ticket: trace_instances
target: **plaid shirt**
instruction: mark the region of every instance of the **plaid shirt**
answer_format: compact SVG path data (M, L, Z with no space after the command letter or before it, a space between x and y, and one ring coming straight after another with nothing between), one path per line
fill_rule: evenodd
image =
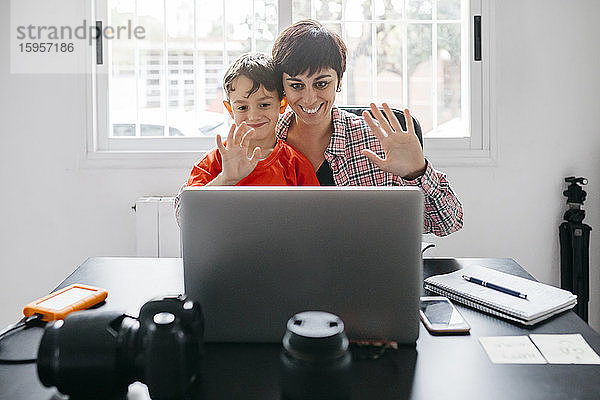
M418 186L422 189L425 198L424 209L424 233L432 233L438 236L445 236L460 229L463 224L463 213L462 206L452 190L444 173L435 170L428 161L425 172L422 176L414 180L408 180L381 170L375 166L360 152L364 149L369 149L384 158L384 152L380 143L373 134L363 118L339 109L335 105L332 109L333 123L333 134L329 145L325 151L324 155L331 167L335 184L339 186ZM290 111L280 118L276 127L277 136L286 141L288 132L294 113Z

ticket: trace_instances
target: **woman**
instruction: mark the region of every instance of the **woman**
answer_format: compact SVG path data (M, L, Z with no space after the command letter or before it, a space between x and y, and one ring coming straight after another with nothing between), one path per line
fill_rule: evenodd
M346 67L346 46L340 37L313 20L303 20L292 25L281 32L272 49L273 58L282 75L284 91L291 110L279 120L276 130L279 136L304 154L314 167L321 185L335 185L388 186L403 185L420 187L425 195L424 214L424 232L444 236L462 228L462 207L449 185L444 174L433 169L430 163L425 159L408 110L404 110L408 122L406 132L401 129L400 125L387 104L383 103L383 109L389 119L389 124L373 102L370 106L376 121L365 111L362 118L338 109L334 104L336 92L340 91L341 80Z

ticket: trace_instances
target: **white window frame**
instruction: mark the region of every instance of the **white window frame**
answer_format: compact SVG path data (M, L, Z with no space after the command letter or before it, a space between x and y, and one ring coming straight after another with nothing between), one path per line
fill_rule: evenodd
M492 101L491 72L491 62L493 55L491 36L493 32L493 0L470 0L470 8L464 18L469 18L468 33L461 36L468 42L469 71L463 71L463 91L468 90L470 116L468 120L470 137L464 138L424 138L425 155L437 167L475 165L494 165L496 161L495 118L495 106ZM96 65L95 45L88 49L86 62L91 73L87 75L87 138L84 164L90 166L156 168L188 167L204 152L216 146L213 137L184 138L178 137L144 138L124 138L112 139L108 137L108 77L110 65L107 61L101 65ZM86 5L90 23L97 20L108 21L108 10L106 0L90 0ZM482 61L473 61L473 19L474 15L480 15L482 20L481 44L482 50ZM279 31L292 22L292 0L278 0L278 15ZM104 41L105 60L108 52L108 44ZM196 150L181 150L183 148Z

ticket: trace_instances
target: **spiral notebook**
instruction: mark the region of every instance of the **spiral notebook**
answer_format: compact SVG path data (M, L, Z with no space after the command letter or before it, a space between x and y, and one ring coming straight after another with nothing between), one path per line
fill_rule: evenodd
M545 284L483 267L475 266L469 266L451 273L433 276L426 279L424 285L425 289L449 298L463 304L490 314L514 321L524 325L533 325L563 311L573 308L577 302L577 297L568 291ZM462 278L464 274L527 294L527 300L483 286L470 282Z

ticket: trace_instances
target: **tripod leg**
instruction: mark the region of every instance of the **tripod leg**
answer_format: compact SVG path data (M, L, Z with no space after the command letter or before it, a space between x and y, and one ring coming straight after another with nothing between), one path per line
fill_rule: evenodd
M578 303L576 307L576 312L583 320L587 322L588 316L589 284L589 235L591 228L587 225L579 223L573 223L570 227L571 231L572 253L572 260L573 284L574 292L578 297Z
M561 288L573 292L573 257L572 252L573 246L572 246L570 226L567 222L563 222L559 227L560 251L560 278Z
M582 319L588 323L588 314L589 292L589 243L591 227L585 224L582 224L582 236L580 237L581 249L581 258L582 262L581 267L581 291L584 302L582 305Z

